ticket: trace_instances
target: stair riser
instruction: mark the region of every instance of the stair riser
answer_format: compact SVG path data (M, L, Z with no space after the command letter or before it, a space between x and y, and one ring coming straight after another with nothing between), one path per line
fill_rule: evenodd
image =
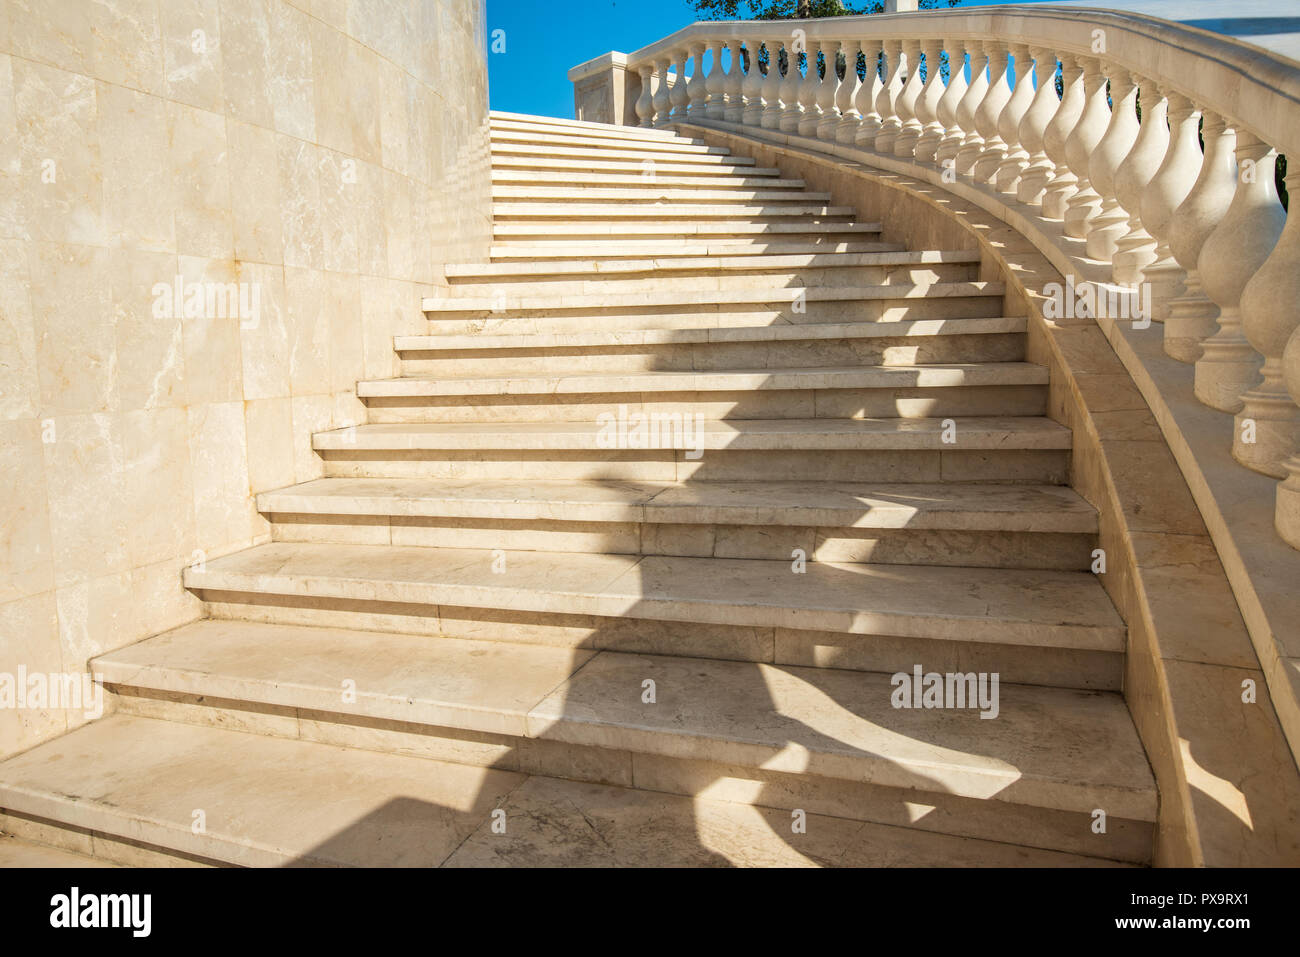
M742 191L759 189L768 190L804 189L807 184L801 179L759 175L753 170L724 171L702 174L684 174L677 170L649 173L643 170L624 172L538 171L499 169L492 173L493 186L539 186L549 188L582 189L603 189L663 187L677 191L731 189Z
M904 338L827 339L765 342L667 345L534 350L501 349L438 351L408 351L401 354L402 375L410 376L495 378L530 375L664 371L701 371L809 368L821 366L902 366L941 363L1017 362L1025 359L1025 335L1021 333L960 336L923 336Z
M866 253L903 251L898 244L868 241L873 234L861 234L858 240L840 243L832 241L819 242L811 237L791 243L767 243L735 238L715 241L707 238L697 241L684 240L675 242L651 240L621 242L614 239L574 243L563 240L552 243L500 240L490 248L491 260L515 263L532 262L564 262L597 258L604 260L640 259L650 257L697 258L704 259L715 256L766 255L805 255L815 253Z
M565 552L788 560L797 548L811 561L1072 570L1088 570L1095 537L1079 534L903 529L863 529L803 526L640 523L348 515L272 514L272 540L281 542L396 545Z
M687 461L681 451L618 452L492 451L413 452L409 451L323 452L321 456L326 477L423 478L477 480L583 481L592 480L673 482L691 480L740 481L981 482L1066 485L1069 477L1069 451L1004 449L992 451L823 451L706 451L701 460Z
M790 301L769 307L754 304L685 306L635 309L535 310L517 316L509 313L428 313L430 334L465 335L488 334L499 335L589 332L593 330L687 329L809 323L888 322L936 319L990 318L1003 315L1003 298L1000 294L927 299L923 298L828 301L808 300L802 312L795 312Z
M583 277L513 275L494 277L487 280L453 278L448 298L490 298L494 296L525 296L622 295L645 292L662 293L677 291L747 290L761 284L776 288L851 287L924 284L937 282L974 281L978 280L978 263L950 263L907 265L835 266L802 269L797 271L762 269L756 261L753 269L721 273L702 264L699 269L665 270L656 274L598 274L594 271Z
M818 390L814 389L741 392L563 394L421 397L373 397L365 400L370 423L423 423L464 421L505 422L591 422L593 433L601 429L601 414L619 416L623 411L700 416L705 420L840 418L898 418L978 416L1029 416L1045 414L1047 391L1043 385L1018 386L972 386ZM663 419L665 427L676 424Z

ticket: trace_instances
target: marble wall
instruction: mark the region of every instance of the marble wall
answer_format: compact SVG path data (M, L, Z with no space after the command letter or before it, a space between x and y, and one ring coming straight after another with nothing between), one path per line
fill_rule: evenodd
M182 566L269 539L253 496L320 475L311 433L364 421L354 382L396 372L391 336L424 330L418 297L442 282L441 264L485 257L490 236L484 0L0 0L0 674L76 672L94 655L199 617L202 608L179 584ZM85 720L80 710L0 708L0 756L29 747Z

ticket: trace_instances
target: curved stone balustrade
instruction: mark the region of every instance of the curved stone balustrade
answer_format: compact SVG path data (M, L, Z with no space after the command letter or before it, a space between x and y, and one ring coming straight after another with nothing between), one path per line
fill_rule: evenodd
M1300 224L1288 226L1273 184L1273 164L1279 152L1300 158L1300 73L1292 62L1231 39L1131 13L1025 6L986 12L950 11L801 21L797 35L783 22L708 22L695 24L628 57L628 67L658 89L643 89L633 108L639 124L661 126L684 120L785 133L805 146L903 159L1001 196L1024 214L1054 224L1061 248L1084 269L1101 264L1115 285L1108 290L1144 283L1169 356L1195 366L1195 395L1216 410L1237 413L1232 454L1244 466L1280 478L1276 522L1283 539L1300 548L1300 461L1297 457L1296 334L1300 313ZM945 52L952 66L946 83L938 67ZM760 45L768 51L766 74L758 66ZM706 49L713 55L707 77L701 67ZM1054 90L1059 61L1063 96ZM859 53L865 62L865 78L856 71ZM729 50L729 70L722 69L722 50Z

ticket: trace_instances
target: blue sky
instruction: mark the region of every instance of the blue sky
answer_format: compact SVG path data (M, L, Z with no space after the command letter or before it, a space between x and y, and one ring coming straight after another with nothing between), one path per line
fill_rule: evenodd
M630 52L655 41L695 21L694 8L687 0L580 0L572 5L550 0L487 0L487 25L490 39L493 30L504 29L505 53L489 53L489 92L492 109L564 117L573 117L572 87L567 78L568 68L612 50ZM962 7L980 6L1017 0L963 0Z

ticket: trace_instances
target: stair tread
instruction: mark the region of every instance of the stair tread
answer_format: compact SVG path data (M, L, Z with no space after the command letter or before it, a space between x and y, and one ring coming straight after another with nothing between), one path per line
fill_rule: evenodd
M498 550L380 545L297 544L280 542L261 545L186 569L185 584L192 589L384 601L816 630L1108 651L1123 651L1125 626L1091 573L936 566L808 563L804 574L793 574L788 561L532 551L508 551L505 574L493 571Z
M721 236L799 234L811 234L821 236L861 233L877 234L882 230L879 222L845 222L827 223L814 221L766 222L732 221L728 222L686 221L667 222L643 220L635 223L625 222L493 222L494 237L525 236L539 236L546 240L560 236L611 236L622 242L637 236L693 236L708 235Z
M809 814L808 834L788 837L789 812L472 767L118 714L43 744L0 765L0 793L6 806L80 826L87 820L103 832L226 863L249 865L439 866L512 866L761 865L1116 866L1100 859ZM506 836L492 832L492 811L502 807L511 823ZM194 834L192 810L205 809L205 833Z
M607 262L614 257L660 257L675 258L736 257L748 255L792 255L900 251L899 245L880 242L787 243L775 244L742 239L709 243L693 243L685 239L672 243L663 240L567 242L563 240L548 242L541 241L497 244L490 248L489 256L494 263L501 260L513 261L526 258L560 262L580 256L585 258L596 252Z
M823 286L733 289L683 289L621 293L583 293L543 295L467 296L424 298L421 305L425 312L461 312L484 311L498 314L531 310L591 308L602 309L686 304L705 305L752 303L780 303L790 306L798 293L808 302L996 296L1004 295L1004 286L1001 282L978 281L950 281L919 284L878 284L867 286Z
M1050 373L1046 367L1026 362L986 362L965 364L875 365L836 367L733 369L691 371L649 370L631 372L554 374L495 377L482 375L454 376L408 376L378 380L364 380L357 383L358 397L476 395L605 394L631 392L749 391L854 388L938 388L968 386L1046 385Z
M958 442L943 442L944 418L845 419L841 418L705 420L691 431L692 446L707 450L790 449L872 449L953 451L987 449L1026 449L1069 450L1073 444L1070 430L1045 417L963 417L958 421ZM320 450L443 450L480 448L495 449L608 449L609 441L598 422L551 421L529 422L374 423L313 434L313 448Z
M785 525L873 528L946 529L1096 533L1097 511L1071 488L1060 486L925 484L875 484L784 482L724 482L668 483L592 481L559 482L459 481L430 479L325 478L258 495L259 510L265 513L562 519L589 521Z
M600 276L610 274L666 271L674 269L707 270L782 270L796 268L833 268L871 266L949 264L979 263L980 255L972 251L814 252L802 254L769 254L742 256L716 255L703 262L696 258L667 256L648 259L625 259L607 260L596 258L555 262L505 263L492 262L447 265L444 272L448 278L465 279L476 277L530 277L567 274Z
M638 186L605 186L493 185L491 191L493 199L520 202L538 202L558 200L601 200L667 202L680 198L695 202L802 201L805 205L830 203L832 194L807 190L803 188L783 189L768 185L755 188L731 185L721 188L690 188L651 183Z
M1027 328L1027 317L1010 316L837 323L784 323L756 326L700 327L590 330L579 332L458 335L444 334L393 337L397 352L432 351L460 351L498 349L524 350L598 347L625 347L682 344L716 344L737 342L838 340L864 338L891 338L1024 333Z

